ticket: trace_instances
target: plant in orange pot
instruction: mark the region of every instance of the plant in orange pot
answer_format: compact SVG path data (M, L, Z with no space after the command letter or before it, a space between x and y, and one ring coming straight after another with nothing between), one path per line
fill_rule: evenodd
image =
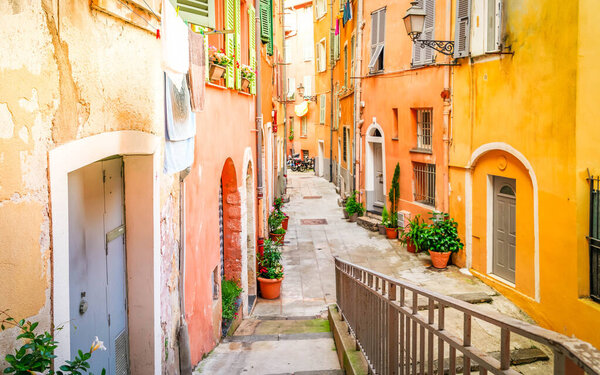
M278 243L282 245L285 237L286 230L282 226L284 218L284 214L276 209L273 209L270 214L268 219L269 231L269 235L270 239Z
M261 296L266 299L277 299L280 295L281 285L284 275L283 265L281 263L281 258L282 254L279 246L276 242L269 240L265 240L263 254L258 257L258 279L260 286Z
M432 216L431 218L432 222L428 227L424 234L424 242L429 250L433 266L436 268L446 268L451 253L459 251L464 247L458 235L457 228L458 225L454 219L450 218L449 214L443 212L442 214L431 212Z
M428 224L422 220L421 221L420 215L416 215L413 220L410 220L404 232L400 234L400 238L401 242L407 246L407 251L413 253L419 252L424 249L423 246L424 244L426 231L428 230Z
M282 220L282 228L287 231L288 229L289 220L289 216L285 213L283 211L283 200L280 198L276 198L274 201L273 205L274 211L275 211L281 215L282 215L283 219Z
M386 238L391 239L398 238L398 206L400 195L399 179L400 175L400 168L398 162L395 169L388 196L391 205L390 210L390 219L386 228Z

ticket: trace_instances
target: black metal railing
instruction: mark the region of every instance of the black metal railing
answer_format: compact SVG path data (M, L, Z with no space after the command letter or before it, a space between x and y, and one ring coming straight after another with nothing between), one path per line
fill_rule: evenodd
M590 213L589 224L590 226L588 239L589 243L590 263L590 297L597 302L600 302L600 177L596 177L590 176L588 179L590 186Z

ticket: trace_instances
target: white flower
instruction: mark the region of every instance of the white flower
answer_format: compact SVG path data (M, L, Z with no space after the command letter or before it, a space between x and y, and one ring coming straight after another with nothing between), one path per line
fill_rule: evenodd
M103 344L103 342L99 340L97 336L96 336L92 344L90 351L90 353L95 351L99 349L104 350L106 350L106 348Z

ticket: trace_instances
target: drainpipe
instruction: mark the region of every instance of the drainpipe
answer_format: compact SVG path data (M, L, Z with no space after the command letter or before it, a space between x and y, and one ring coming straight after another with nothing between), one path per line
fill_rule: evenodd
M186 240L185 193L185 185L184 180L191 171L189 167L180 173L180 200L179 204L180 222L180 242L179 265L180 277L179 281L180 305L180 325L178 331L179 357L180 375L192 375L191 353L189 339L189 335L187 323L185 319L185 277L186 255Z
M282 178L284 179L282 195L283 197L286 193L287 184L285 180L287 179L287 161L288 157L287 146L287 139L288 135L287 128L287 98L289 90L286 74L286 52L285 43L284 4L284 0L281 0L280 3L281 25L282 54L283 58L282 69L282 78L284 85L286 89L284 93L283 99L284 127L283 142L284 146L283 154L284 158L283 167L283 174Z
M355 87L354 94L354 140L353 155L354 165L354 187L353 191L355 191L357 185L360 189L360 174L362 170L361 165L362 155L359 154L356 149L356 140L358 140L360 146L362 143L361 131L364 120L361 119L361 100L362 80L361 76L362 66L362 44L364 23L363 18L363 0L357 0L356 22L355 59L356 59L354 75L355 75L355 79L354 83ZM358 176L356 170L356 164L360 165L359 166Z
M330 3L330 67L331 71L330 78L331 105L330 126L330 177L329 181L333 183L333 159L332 155L333 145L333 136L334 104L334 76L333 78L334 65L333 38L331 37L335 32L333 18L333 0Z
M263 164L262 145L263 141L262 136L263 117L262 110L261 83L261 65L262 59L261 48L262 42L260 36L260 32L255 32L255 51L256 61L255 84L255 112L256 134L256 145L257 185L257 206L256 210L259 214L264 193L263 182ZM255 30L260 30L260 0L255 0ZM262 233L259 225L257 228L257 233ZM262 223L262 219L256 223Z
M443 161L444 165L443 174L443 191L442 212L449 212L449 195L450 191L449 182L449 163L450 141L449 133L451 109L451 102L450 95L444 96L443 109L443 142L444 146L443 155ZM451 0L446 3L446 27L444 40L451 40ZM444 75L444 91L448 90L451 93L450 81L451 67L446 65Z

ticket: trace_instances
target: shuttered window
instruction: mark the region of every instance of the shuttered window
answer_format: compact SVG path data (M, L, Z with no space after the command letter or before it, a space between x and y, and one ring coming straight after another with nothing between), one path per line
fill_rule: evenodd
M487 0L487 29L486 52L494 52L502 50L502 16L503 0Z
M235 18L236 20L235 11L235 2L240 0L225 0L225 28L228 30L235 30ZM235 42L236 39L235 34L226 34L225 38L226 42L226 51L227 56L233 59L235 52L236 43ZM225 76L226 84L227 88L233 88L235 80L235 64L231 64L227 67Z
M316 45L317 52L316 50L317 55L316 60L317 64L316 64L318 72L324 72L326 69L326 50L325 41L324 39Z
M426 13L425 21L423 31L419 38L423 40L433 40L435 32L434 28L435 24L435 0L418 0L418 6L423 7ZM413 43L413 66L419 66L433 63L435 58L433 49L429 47L423 47L418 43Z
M304 96L311 96L312 94L312 77L313 76L307 75L303 77L304 92Z
M347 43L344 47L344 87L348 88L348 52Z
M184 21L194 24L208 27L215 28L215 0L177 0L176 5L179 9L179 14Z
M326 94L321 94L320 97L320 124L325 124L326 110Z
M240 0L234 0L235 4L235 53L235 86L237 90L241 90L241 81L242 83L241 75L242 53L242 46L241 23L241 7Z
M470 25L471 5L471 0L456 0L456 14L455 45L454 57L457 58L468 56L469 52Z
M248 3L248 17L249 21L248 23L249 29L248 33L249 37L249 64L252 68L255 73L256 71L256 29L255 10L252 4ZM249 86L251 94L256 94L256 76L255 79L251 81Z
M369 72L375 72L382 71L384 68L384 56L385 36L386 8L383 8L372 13L371 14L371 56L369 64Z
M260 0L260 9L259 9L261 29L260 31L261 39L264 43L267 43L267 53L272 56L273 52L273 21L272 0Z
M345 128L343 130L343 159L346 163L347 160L348 146L348 130L349 129Z

